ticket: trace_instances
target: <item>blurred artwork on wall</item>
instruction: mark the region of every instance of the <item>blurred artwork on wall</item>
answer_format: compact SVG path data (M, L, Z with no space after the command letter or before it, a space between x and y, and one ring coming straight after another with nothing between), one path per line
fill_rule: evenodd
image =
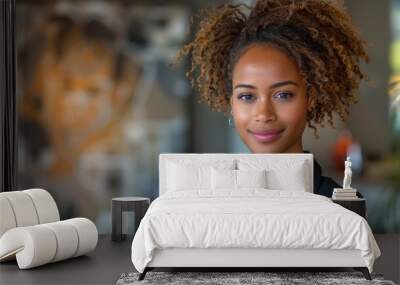
M188 114L187 107L189 88L185 79L183 66L170 67L178 49L188 37L189 15L183 6L142 6L122 4L111 1L42 1L38 3L24 1L17 3L18 86L19 156L19 188L46 188L57 200L62 217L83 216L95 220L100 232L108 232L110 228L110 201L113 196L145 196L154 199L158 193L158 153L163 152L185 152L187 147Z
M400 153L400 0L392 0L391 18L392 26L392 42L390 48L390 56L389 60L392 73L389 84L389 94L390 110L389 110L391 126L392 136L392 150L396 153Z

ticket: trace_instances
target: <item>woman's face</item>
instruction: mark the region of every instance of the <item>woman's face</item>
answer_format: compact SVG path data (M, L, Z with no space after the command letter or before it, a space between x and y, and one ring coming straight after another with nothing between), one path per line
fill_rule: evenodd
M296 153L303 152L302 143L302 135L306 125L307 105L306 86L295 62L280 50L270 45L255 44L247 49L234 66L232 77L232 96L230 101L235 127L242 140L253 153Z

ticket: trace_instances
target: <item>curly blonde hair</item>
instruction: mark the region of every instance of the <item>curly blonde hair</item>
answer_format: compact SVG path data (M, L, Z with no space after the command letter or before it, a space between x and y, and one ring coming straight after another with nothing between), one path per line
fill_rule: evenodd
M334 111L344 121L349 112L349 107L358 101L356 93L361 79L365 78L359 67L360 59L369 62L365 41L361 40L349 16L343 8L333 2L325 0L259 0L251 7L243 4L235 5L229 4L221 5L214 9L204 10L200 16L201 20L199 28L193 40L182 47L177 56L177 60L187 55L191 54L191 68L186 74L190 80L192 85L197 87L200 95L200 101L206 102L213 110L227 112L230 108L230 98L232 91L232 71L236 62L251 44L260 43L269 43L285 51L297 64L301 74L305 80L310 103L307 112L307 125L314 130L314 134L318 137L316 128L313 123L324 126L323 122L326 117L332 128Z

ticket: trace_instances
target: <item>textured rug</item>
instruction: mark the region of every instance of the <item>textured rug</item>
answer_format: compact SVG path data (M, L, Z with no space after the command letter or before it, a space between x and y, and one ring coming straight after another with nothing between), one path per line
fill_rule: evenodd
M284 285L301 284L326 284L330 285L361 284L376 284L395 285L395 283L384 279L382 275L372 274L372 281L366 280L361 272L163 272L151 271L146 274L145 279L138 281L139 273L125 273L121 275L116 284L121 285L146 284L155 284L159 285L168 284L176 285L193 284L211 284L216 285L221 284L226 285L241 284L280 284Z

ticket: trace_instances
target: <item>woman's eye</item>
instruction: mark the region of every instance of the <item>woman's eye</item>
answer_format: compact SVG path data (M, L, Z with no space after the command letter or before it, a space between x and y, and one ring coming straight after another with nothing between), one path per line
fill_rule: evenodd
M240 94L238 97L239 100L248 101L250 101L254 99L254 96L251 94Z
M293 98L293 94L289 92L280 92L276 94L275 93L274 98L276 98L280 100L287 100L291 98L292 96Z

